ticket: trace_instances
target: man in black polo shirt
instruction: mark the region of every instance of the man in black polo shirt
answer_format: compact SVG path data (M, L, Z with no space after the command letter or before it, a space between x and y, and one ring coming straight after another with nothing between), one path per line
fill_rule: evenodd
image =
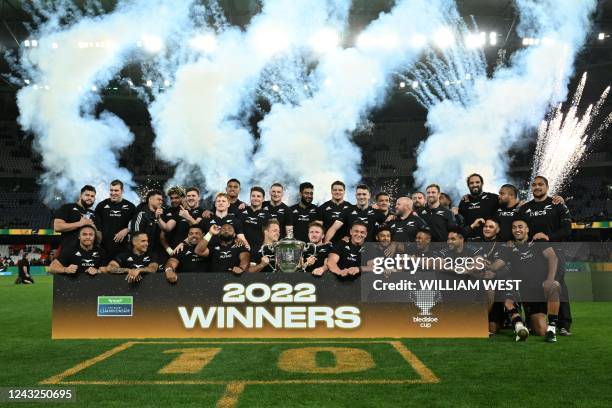
M499 205L495 213L494 218L498 221L500 230L498 234L498 239L503 242L513 241L512 228L512 223L517 216L520 208L520 203L518 197L518 190L513 184L503 184L499 191Z
M332 183L331 188L331 200L327 201L319 206L319 210L323 223L323 229L328 230L337 221L342 221L346 214L353 208L352 204L344 200L345 194L345 184L341 181L337 180ZM343 238L348 235L348 227L345 225L336 230L333 237L328 241L335 242Z
M185 190L185 201L179 205L177 216L170 219L167 223L167 229L171 230L174 246L172 247L173 251L179 243L187 238L188 233L190 226L199 224L203 219L204 210L200 205L200 190L196 187L190 187ZM167 248L166 252L170 255L174 252Z
M352 226L356 221L360 221L365 224L368 230L368 234L366 238L366 242L374 242L374 236L376 229L383 225L385 221L385 216L383 212L373 208L368 204L371 196L368 185L361 184L356 187L356 204L343 214L343 218L335 221L333 225L326 231L325 242L331 242L337 231L345 225Z
M242 222L244 235L250 246L251 251L258 251L262 244L264 239L263 228L270 218L270 214L263 207L265 192L263 188L258 186L253 186L250 191L250 205L240 212L238 216Z
M230 223L224 223L220 226L213 224L208 232L202 240L196 247L196 253L201 256L208 257L210 262L210 268L211 272L232 272L236 274L241 274L248 269L250 261L250 255L248 250L245 246L236 244L236 236L234 228Z
M90 185L86 185L81 189L79 200L75 203L62 205L55 213L55 217L53 223L53 229L57 232L61 232L61 238L60 251L65 248L69 250L78 246L78 232L81 227L88 225L96 227L98 220L92 208L95 201L96 191L94 187ZM102 237L97 229L98 238Z
M518 218L513 221L512 228L514 239L513 245L502 258L498 259L488 267L494 273L509 263L511 270L512 278L521 280L520 292L526 316L530 318L532 328L537 335L544 336L546 342L556 342L556 329L558 321L559 307L559 298L562 287L556 278L559 261L553 248L544 241L536 242L529 239L529 227L525 220ZM546 320L548 314L548 325Z
M300 192L300 202L290 207L290 217L288 218L287 225L292 233L294 238L301 241L306 242L308 241L308 228L311 222L316 221L321 221L321 215L318 208L311 202L313 201L314 187L310 182L305 182L300 184L299 188Z
M485 219L493 217L498 207L499 200L497 194L485 192L483 192L483 179L481 175L474 173L467 177L466 182L470 193L463 197L459 205L459 213L463 216L465 226L470 226L478 219ZM481 227L470 230L468 238L472 237L481 236L482 231Z
M571 233L571 216L567 207L555 197L548 196L548 180L542 176L535 176L532 182L531 187L533 199L521 206L518 212L518 218L525 220L528 223L530 239L552 242L562 242L567 240ZM565 271L562 252L558 251L561 260L557 279L561 285L562 289L561 297L565 301L561 302L559 314L559 334L562 336L571 335L571 328L572 320L570 304L567 300L569 297L567 287L564 278Z
M399 197L396 203L396 218L390 222L390 228L394 242L414 242L417 232L422 229L427 228L427 223L420 217L413 212L413 203L411 199L407 197Z
M280 228L280 237L282 238L286 236L287 228L287 221L290 216L289 206L283 202L284 188L282 184L278 183L274 183L270 188L270 201L264 201L263 208L270 214L270 218L274 218L279 222Z
M106 268L102 266L103 264L103 251L95 245L96 237L96 231L94 227L90 225L84 225L78 231L78 243L76 246L65 248L60 252L59 257L54 259L50 265L48 271L53 274L68 274L87 273L92 276L102 272L106 272Z
M156 256L149 250L149 244L148 235L144 232L137 232L132 235L131 241L132 247L131 251L122 253L109 263L108 268L108 273L121 274L127 274L126 280L130 283L142 281L142 274L155 273L159 266Z
M241 220L235 215L229 213L230 202L227 193L218 193L215 197L214 211L211 217L207 219L205 218L201 223L203 231L210 231L211 226L215 225L220 227L224 224L228 224L232 226L238 240L248 249L250 249L250 245L247 240L243 232L243 225Z
M255 251L251 249L251 262L248 271L251 272L274 272L276 267L276 262L274 248L274 244L279 240L280 234L280 224L276 219L272 219L267 221L267 222L263 228L264 239L263 244Z
M302 255L303 267L305 272L311 273L316 276L320 276L328 270L327 263L327 258L333 247L332 243L323 243L324 235L324 228L319 222L312 222L309 227L308 233L309 243L315 244L314 248L310 247L306 249Z
M239 212L243 210L247 205L239 199L239 196L241 188L241 184L239 180L233 178L227 181L226 188L226 192L229 202L229 206L228 211L230 215L238 216Z
M168 189L167 194L171 206L163 208L162 220L170 227L170 221L174 220L175 225L180 218L179 213L184 202L185 196L185 192L183 188L178 186L175 186ZM163 250L170 255L181 241L176 239L176 229L173 228L168 231L161 231L160 236L160 242Z
M136 208L134 204L123 198L124 186L120 180L114 180L110 183L109 192L109 197L101 202L96 207L95 212L98 222L97 226L100 230L102 234L102 239L101 246L104 250L106 258L103 262L107 263L120 253L127 250L129 227L129 223L135 215Z
M355 221L350 228L350 241L346 243L341 241L334 247L329 255L327 264L329 271L342 278L353 278L361 273L363 245L368 234L367 227L363 221Z
M181 251L169 258L165 265L165 269L164 269L166 278L169 283L176 283L178 279L177 273L190 272L208 272L208 260L195 252L195 249L203 238L203 232L200 225L196 224L189 227L187 238L187 245L184 245Z
M441 206L439 201L440 187L435 184L431 184L426 188L427 200L427 205L420 210L417 214L427 223L432 232L432 238L434 242L447 242L448 232L456 227L455 218L450 210Z

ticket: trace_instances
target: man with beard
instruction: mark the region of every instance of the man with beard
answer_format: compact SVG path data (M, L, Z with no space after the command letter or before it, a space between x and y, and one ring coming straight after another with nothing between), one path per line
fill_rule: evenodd
M276 262L274 248L274 244L280 239L280 224L276 219L272 219L267 222L263 228L263 233L264 237L263 244L256 250L251 250L251 262L248 271L251 272L274 272L276 268Z
M64 248L56 259L52 261L49 267L48 272L52 274L69 274L86 273L93 276L106 271L106 269L103 265L103 252L95 246L96 236L96 229L90 225L84 225L78 231L78 242L76 246Z
M427 228L427 223L420 217L413 212L413 201L407 197L399 197L396 203L396 218L390 224L390 229L393 235L393 240L396 242L414 242L417 232L422 229Z
M419 191L412 193L411 198L413 202L413 210L418 214L426 205L426 198L424 193Z
M520 207L518 214L518 218L523 219L528 223L530 238L537 241L540 240L551 242L562 242L567 240L571 233L571 216L568 209L564 203L556 203L553 197L548 196L548 180L542 176L537 176L532 181L531 188L533 199ZM559 321L560 335L565 336L571 334L571 325L572 321L570 303L564 300L568 299L568 292L564 277L565 270L563 259L559 264L559 270L557 278L562 288L561 298L565 301L561 302L559 317Z
M210 229L202 241L197 245L195 250L196 254L209 258L210 262L210 270L213 272L232 272L235 274L241 274L248 269L250 261L250 255L248 250L245 246L236 244L236 234L233 226L228 223L224 223L220 226L215 224L211 225ZM219 237L209 246L213 237Z
M190 226L199 224L203 219L203 214L204 210L200 205L200 190L196 187L191 187L185 190L185 199L184 203L179 204L178 213L178 217L174 217L167 222L168 229L173 232L173 241L174 247L165 249L168 255L172 255L176 246L182 241L186 239Z
M265 192L262 187L257 186L253 186L250 191L250 205L240 212L239 217L242 222L244 234L248 243L249 243L251 251L257 252L260 248L263 242L264 238L263 228L266 223L270 219L270 215L263 207Z
M159 190L150 190L147 194L144 202L139 205L136 209L136 214L130 222L130 235L132 239L139 233L145 233L148 238L147 247L149 251L157 256L160 251L160 231L169 231L169 225L161 217L163 210L162 206L163 202L163 193Z
M347 212L353 208L352 204L344 200L345 194L345 184L341 181L334 181L331 186L331 200L324 203L319 206L319 210L323 223L323 228L328 231L335 221L341 221ZM341 239L346 236L348 232L346 226L343 226L334 232L334 236L329 240L334 242Z
M304 182L299 185L300 197L300 202L290 207L290 216L287 221L288 231L290 231L295 239L305 242L308 240L308 227L312 221L317 221L322 222L319 210L312 202L313 201L314 187L310 182Z
M512 274L512 278L521 280L520 295L522 299L526 315L530 320L532 328L537 335L544 336L546 342L556 342L556 330L559 312L559 297L561 290L561 286L556 278L559 261L554 250L550 245L543 243L539 244L529 240L529 227L525 220L518 218L513 221L512 228L514 239L513 245L502 258L490 264L489 268L494 274L509 263ZM518 309L515 303L511 302L513 296L507 296L506 303L506 308L512 308L508 311L513 317L513 323L519 321ZM517 341L523 340L527 337L518 338L522 335L517 332Z
M167 192L170 202L170 207L164 209L161 219L168 224L173 219L175 224L180 218L179 213L185 197L185 191L180 186L176 186L170 188ZM169 231L161 231L160 238L160 242L163 249L166 253L171 254L182 241L176 239L176 228Z
M273 183L270 189L270 201L264 201L263 208L270 214L270 218L276 219L279 223L280 227L280 238L286 237L287 227L287 220L290 215L289 206L282 202L284 194L284 188L282 184L278 183Z
M363 245L368 234L368 229L364 222L358 220L353 223L350 229L350 239L348 243L340 242L334 246L328 257L327 265L330 272L334 273L340 278L354 278L361 273L361 255L363 251Z
M126 279L129 283L139 282L143 278L142 274L154 273L158 270L159 265L154 254L149 251L150 246L148 236L145 232L137 232L132 235L131 243L132 245L131 251L120 254L108 264L108 272L116 274L127 274Z
M243 210L247 205L238 198L240 193L241 188L241 184L239 180L233 178L227 181L226 187L226 191L229 202L229 206L228 211L230 215L238 216L239 212Z
M110 184L109 193L109 197L101 202L96 207L95 212L102 235L102 239L101 246L104 250L106 258L103 262L108 263L119 253L127 250L127 235L129 232L129 222L134 217L136 208L134 204L123 198L124 184L119 180L113 180Z
M465 226L472 226L475 221L479 219L486 219L494 216L498 206L498 196L493 193L487 193L483 192L483 179L481 175L475 173L468 176L466 180L470 193L463 197L459 205L459 214L463 216ZM468 237L474 237L481 236L482 230L481 226L475 229L470 229Z
M336 233L345 225L352 225L357 221L363 222L369 232L365 240L369 242L374 242L374 231L378 228L385 222L385 217L382 211L372 208L369 204L371 195L368 185L361 184L356 187L356 204L350 209L344 213L342 219L336 220L327 231L325 237L325 242L331 242Z
M207 272L208 270L207 259L198 255L194 250L203 238L203 232L200 225L196 224L189 227L187 238L188 244L184 246L182 250L168 259L165 265L165 274L166 278L169 283L176 283L178 279L177 273L190 272Z
M78 245L78 236L80 228L87 225L93 226L97 230L98 239L101 239L101 234L96 226L99 222L92 208L95 201L96 191L94 187L90 185L85 185L80 191L80 195L79 199L76 203L62 205L55 213L55 217L53 223L53 229L61 234L60 252L65 248L69 251Z
M246 239L245 235L243 233L243 227L242 223L238 217L229 213L229 207L230 205L229 198L226 193L218 193L215 198L214 211L211 217L202 221L201 223L203 231L209 231L212 225L220 226L224 224L228 224L232 226L239 242L249 250L250 246Z
M439 200L440 189L438 185L432 184L426 188L427 200L427 205L418 212L417 214L425 221L432 232L432 237L434 242L442 242L447 241L448 232L456 227L454 216L450 210L441 206Z
M520 203L518 197L518 190L513 184L503 184L499 191L499 205L495 213L495 217L499 224L500 230L498 234L498 239L503 242L507 242L513 240L512 229L512 223L517 216L520 208Z
M320 223L314 222L309 225L309 230L308 235L310 243L314 244L314 248L310 247L303 252L302 256L303 268L305 272L311 273L316 276L320 276L328 270L327 265L327 258L333 247L332 243L324 243L323 241L325 233L323 227Z

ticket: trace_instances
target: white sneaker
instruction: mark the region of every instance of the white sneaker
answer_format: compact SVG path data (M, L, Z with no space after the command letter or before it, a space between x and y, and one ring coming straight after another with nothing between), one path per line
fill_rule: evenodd
M518 342L526 341L529 335L529 332L522 322L517 322L515 325L515 330L516 336L515 341Z

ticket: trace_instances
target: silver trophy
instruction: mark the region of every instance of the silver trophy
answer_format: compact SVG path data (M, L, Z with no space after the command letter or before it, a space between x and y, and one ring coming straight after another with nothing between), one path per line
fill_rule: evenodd
M266 245L266 247L273 251L275 256L275 264L274 271L279 271L289 273L296 272L300 264L304 251L312 247L316 253L316 245L312 243L307 244L302 241L294 239L292 233L288 233L286 237L271 245Z
M442 300L442 295L440 291L436 290L417 290L409 293L409 298L418 308L420 312L418 316L428 316L432 315L431 309Z

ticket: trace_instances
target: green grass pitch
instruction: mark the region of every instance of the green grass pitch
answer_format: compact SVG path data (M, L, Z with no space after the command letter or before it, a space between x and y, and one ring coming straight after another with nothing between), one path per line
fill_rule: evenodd
M35 285L13 285L14 278L0 278L0 387L68 387L76 389L77 401L73 406L144 407L158 406L287 407L391 407L424 406L428 407L521 406L608 407L612 400L612 303L573 303L574 320L573 337L560 337L556 344L548 344L533 336L525 343L514 343L510 331L489 339L381 339L376 341L343 339L317 340L160 340L127 341L123 340L50 340L51 320L52 278L39 276ZM18 403L10 406L41 406L40 403ZM67 406L64 402L44 406ZM45 380L58 385L40 385ZM334 370L341 365L341 373Z

